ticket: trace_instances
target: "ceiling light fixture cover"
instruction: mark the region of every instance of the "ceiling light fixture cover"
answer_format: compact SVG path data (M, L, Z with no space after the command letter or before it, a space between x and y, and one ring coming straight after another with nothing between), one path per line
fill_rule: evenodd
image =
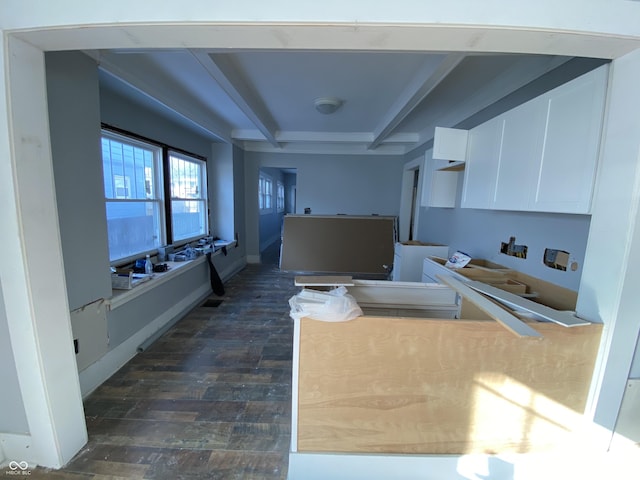
M331 114L338 110L344 101L334 97L322 97L317 99L313 102L317 111L323 114Z

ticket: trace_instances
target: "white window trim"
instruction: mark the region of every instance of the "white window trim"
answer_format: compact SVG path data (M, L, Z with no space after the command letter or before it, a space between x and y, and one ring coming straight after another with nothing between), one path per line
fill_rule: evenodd
M285 211L286 195L285 186L282 181L278 180L276 183L276 209L279 214ZM282 196L280 196L280 190L282 190Z
M106 129L101 129L101 138L110 138L118 142L125 144L134 145L154 152L154 196L150 199L141 199L113 198L107 197L105 191L105 206L109 203L117 203L121 202L136 203L147 203L152 202L157 204L158 213L159 235L159 245L166 244L166 215L164 195L164 187L162 159L162 148L151 142L146 142L142 140ZM110 260L110 264L113 266L125 264L135 260L147 254L152 254L156 252L156 248L144 251L125 257Z
M259 177L258 187L259 205L259 211L261 215L269 214L274 213L275 210L273 198L274 198L273 193L274 184L273 180L271 176L264 173L260 172ZM263 195L262 188L262 180L268 182L271 186L269 195L271 203L271 207L260 207L260 199Z
M193 241L207 235L210 230L208 210L209 208L207 173L207 162L196 157L169 149L168 151L169 157L179 158L189 162L200 164L200 182L201 190L198 198L190 198L174 197L172 194L170 201L176 200L181 201L193 201L202 202L204 207L204 218L205 224L204 229L204 233L192 237L176 240L174 237L173 242L174 245L182 245ZM168 175L172 175L170 171ZM169 180L171 183L171 176Z

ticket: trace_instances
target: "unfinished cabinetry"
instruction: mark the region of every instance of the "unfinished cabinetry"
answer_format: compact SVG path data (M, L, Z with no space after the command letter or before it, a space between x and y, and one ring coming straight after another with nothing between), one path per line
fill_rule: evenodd
M393 281L420 282L422 271L422 260L430 256L447 257L449 248L444 245L427 244L418 242L409 242L407 243L396 243L394 250L394 260L392 276Z
M425 153L425 161L422 190L421 202L421 206L428 207L451 208L455 207L457 197L458 181L460 172L455 170L442 170L442 168L447 166L450 162L433 158L430 150Z

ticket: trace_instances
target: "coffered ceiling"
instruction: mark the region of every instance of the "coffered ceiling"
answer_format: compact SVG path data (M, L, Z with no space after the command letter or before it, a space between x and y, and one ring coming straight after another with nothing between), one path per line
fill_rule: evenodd
M402 155L432 140L435 126L455 126L472 118L484 110L552 72L565 71L566 80L594 66L585 59L585 67L565 68L581 60L563 56L375 51L263 50L150 49L146 50L104 50L87 52L99 62L101 88L111 89L197 130L216 141L233 143L247 150L260 151ZM341 104L336 113L324 114L317 111L313 102L322 97L338 98Z

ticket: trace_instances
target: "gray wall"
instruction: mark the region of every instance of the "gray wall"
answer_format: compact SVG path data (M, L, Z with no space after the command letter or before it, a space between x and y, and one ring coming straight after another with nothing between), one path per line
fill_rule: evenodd
M97 67L93 60L79 52L53 52L46 54L47 89L54 176L69 306L73 310L98 299L111 296L106 218L100 157L100 117Z
M451 254L456 250L460 250L475 258L483 258L564 287L578 290L589 229L589 217L584 215L550 214L546 213L498 211L454 208L422 208L420 212L418 239L427 242L434 242L449 245ZM578 270L564 272L546 267L542 261L545 247L569 251L579 265ZM527 259L521 259L505 255L499 252L501 242L508 242L511 236L516 236L516 244L528 245Z
M191 152L209 158L211 157L211 140L162 117L156 112L142 106L125 97L114 90L101 85L100 92L100 120L107 124L165 144Z
M79 52L59 52L46 54L47 82L51 130L52 151L61 235L70 308L74 309L100 298L109 298L112 294L109 267L106 219L104 201L100 145L100 121L211 159L212 153L211 140L186 129L182 126L158 117L157 113L137 105L114 91L100 90L98 68L93 60ZM132 335L162 315L192 292L209 286L208 264L203 264L109 312L106 319L109 338L109 349L115 348ZM231 184L230 194L223 198L231 212L231 231L238 225L239 235L244 235L243 166L241 157L235 149L228 149L228 167L220 181L222 185ZM232 248L227 256L220 255L213 257L216 268L229 274L238 269L239 258L244 260L245 248ZM22 418L17 414L13 420L19 424ZM213 190L213 197L217 199L218 190ZM187 312L179 312L176 318ZM2 356L7 351L2 347Z
M398 215L404 160L401 156L367 155L348 155L286 154L246 152L247 164L252 168L281 167L297 168L297 200L296 213L301 214L307 206L312 209L312 214L326 214L331 215L341 213L353 215Z
M257 195L258 173L260 168L295 168L297 172L296 179L297 192L296 213L303 214L306 207L311 208L311 214L324 215L346 214L353 215L398 215L399 209L404 158L400 156L366 155L332 155L251 152L245 152L245 190L247 241L247 254L259 256L259 220Z
M113 349L170 309L178 302L203 285L209 283L209 272L207 263L203 263L180 275L176 281L169 281L130 301L108 313L109 349Z
M215 143L211 145L211 159L208 164L209 182L210 216L210 228L213 235L225 240L231 240L238 239L236 245L227 249L227 255L215 256L213 262L224 281L231 274L246 264L245 228L244 215L244 152L239 148L227 144Z
M2 399L0 413L0 433L25 434L29 434L29 428L24 407L15 364L13 350L11 345L3 295L2 286L0 283L0 366L0 385L2 385ZM0 464L2 457L2 452L0 446Z

